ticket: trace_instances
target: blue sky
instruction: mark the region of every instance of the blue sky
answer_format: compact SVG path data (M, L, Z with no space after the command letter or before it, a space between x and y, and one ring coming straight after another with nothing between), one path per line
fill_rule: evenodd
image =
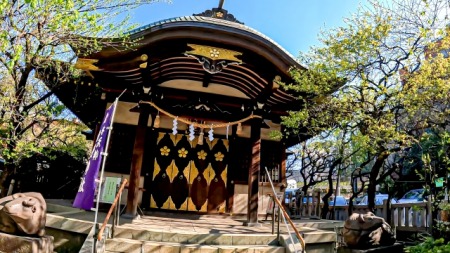
M300 51L306 52L310 46L318 44L317 36L320 30L339 26L343 24L343 17L349 17L357 8L360 0L248 0L225 0L223 8L227 10L239 20L249 26L270 37L293 55L297 57ZM141 25L145 25L163 19L191 15L195 13L200 13L206 10L218 6L219 0L172 0L172 4L162 3L157 3L142 7L134 11L132 21L136 22Z

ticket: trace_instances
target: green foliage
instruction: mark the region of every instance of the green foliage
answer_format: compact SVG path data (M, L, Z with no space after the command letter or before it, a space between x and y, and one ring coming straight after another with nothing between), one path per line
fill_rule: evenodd
M10 173L15 171L14 167L24 158L36 153L44 152L43 147L57 147L73 151L76 156L77 144L85 150L86 146L80 131L81 124L66 124L63 119L71 121L73 117L53 94L68 78L79 77L84 74L73 66L79 55L95 52L106 46L114 45L118 50L123 50L134 44L124 33L135 26L129 22L128 11L141 5L153 3L157 0L36 0L18 1L0 0L0 156L4 158L8 167L0 177L0 186ZM49 78L43 70L51 70L56 76ZM48 88L40 79L47 79ZM113 39L121 35L121 40Z
M86 150L82 151L77 154L68 152L65 150L61 150L58 148L44 148L42 153L36 153L28 158L22 159L18 166L18 173L16 176L16 182L17 190L24 192L35 191L42 193L45 198L64 198L69 199L74 197L78 189L80 181L86 167L87 154ZM41 180L36 180L38 178Z
M449 126L450 100L448 76L450 75L450 58L444 58L440 52L450 47L447 25L449 7L447 1L439 0L424 1L418 0L406 0L389 3L370 0L370 6L362 7L351 17L345 20L347 25L322 32L320 38L322 45L311 48L310 53L301 55L301 59L310 71L291 69L291 74L295 82L284 86L299 93L299 99L305 103L302 110L290 113L288 117L283 118L283 122L291 132L298 133L307 129L309 135L316 135L324 131L332 131L336 129L347 133L345 140L349 142L346 152L355 154L351 160L353 168L358 169L353 175L361 179L368 178L368 195L375 194L375 185L385 182L394 172L399 173L400 166L388 163L388 158L420 142L426 128L438 129L442 130ZM442 157L447 156L449 152L441 149ZM337 140L330 137L330 141Z
M450 252L450 242L446 243L444 239L443 238L437 239L436 240L430 237L423 242L415 246L407 247L405 251L409 253L431 253L442 252L440 253Z
M450 222L448 221L437 220L435 226L436 229L434 237L437 238L443 238L446 242L450 242ZM450 211L445 211L448 212Z
M439 209L443 211L450 211L450 203L445 202L441 202L439 205Z

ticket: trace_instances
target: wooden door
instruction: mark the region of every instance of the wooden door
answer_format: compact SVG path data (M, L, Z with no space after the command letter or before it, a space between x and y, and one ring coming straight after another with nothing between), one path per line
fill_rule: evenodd
M215 139L210 143L211 149L210 155L211 153L209 180L208 200L207 213L221 213L225 212L226 207L227 189L226 191L227 174L228 162L229 158L228 147L229 145L228 140L219 139Z
M150 208L170 209L170 203L171 185L170 176L172 175L173 165L173 159L175 152L175 148L173 135L163 133L159 133L157 140L157 149L155 153L155 157L153 174L151 187L150 191L151 193L150 198Z
M188 210L191 211L207 212L208 194L210 178L209 174L210 162L211 158L210 147L208 143L204 139L204 144L200 145L198 143L198 138L196 138L194 144L190 176L190 197L189 201Z
M159 133L156 145L157 145L155 157L153 174L150 192L150 207L162 209L191 211L215 213L221 213L225 212L225 201L227 197L226 183L227 179L228 155L228 140L215 139L211 142L205 139L203 144L199 146L197 138L190 142L187 135L174 135L166 133Z

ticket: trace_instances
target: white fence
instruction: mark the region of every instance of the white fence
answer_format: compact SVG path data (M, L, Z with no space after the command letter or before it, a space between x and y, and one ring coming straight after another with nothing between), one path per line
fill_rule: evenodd
M375 215L382 217L393 227L394 227L399 231L410 231L414 232L423 231L429 231L432 223L431 205L430 202L410 203L396 203L390 205L390 217L388 217L388 203L385 199L383 205L375 205ZM291 203L288 207L291 211L292 218L305 218L303 217L316 218L321 217L321 213L323 204L319 201L322 200L317 196L309 196L303 200L297 205L295 203ZM334 207L330 207L329 210L328 217L331 217L332 212L334 211L334 220L340 220L345 221L348 217L348 206L338 206ZM368 205L353 205L353 211L363 211L368 210Z

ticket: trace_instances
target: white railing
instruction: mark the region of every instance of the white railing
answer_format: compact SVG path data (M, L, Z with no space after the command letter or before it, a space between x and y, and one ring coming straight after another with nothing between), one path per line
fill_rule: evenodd
M388 211L387 207L388 203L385 199L383 205L376 205L374 213L378 216L384 218L390 225L398 230L405 231L429 231L432 223L431 205L429 202L411 203L393 203L390 208L391 210L390 217L388 217ZM306 199L306 203L303 203L303 198L299 205L292 204L287 207L291 209L291 217L296 218L303 218L308 217L310 218L321 217L321 213L323 204L317 196L308 196ZM334 207L330 206L329 209L328 217L331 217L332 212L334 212L334 220L338 220L345 221L348 217L348 206L336 206ZM367 211L369 210L367 205L353 205L353 211Z
M431 206L429 202L424 202L422 203L400 203L391 205L391 222L398 230L411 231L426 231L430 229L432 222Z

